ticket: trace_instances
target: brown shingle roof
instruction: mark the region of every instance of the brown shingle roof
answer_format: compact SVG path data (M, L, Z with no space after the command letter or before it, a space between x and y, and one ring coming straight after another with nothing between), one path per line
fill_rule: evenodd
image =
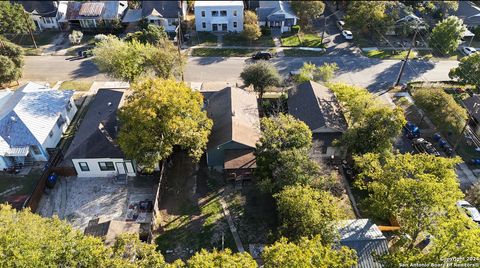
M241 89L233 87L227 87L211 96L207 101L207 115L212 119L214 123L207 148L215 148L220 145L230 141L234 141L254 148L260 136L260 125L257 101L256 96Z

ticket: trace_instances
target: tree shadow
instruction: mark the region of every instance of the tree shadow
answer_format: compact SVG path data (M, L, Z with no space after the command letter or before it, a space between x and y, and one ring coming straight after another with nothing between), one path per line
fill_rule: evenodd
M226 60L229 57L193 57L191 58L194 63L201 65L208 65L218 63Z
M93 77L99 74L100 72L98 68L92 60L84 60L79 64L78 68L71 72L70 71L70 75L73 79L86 78Z

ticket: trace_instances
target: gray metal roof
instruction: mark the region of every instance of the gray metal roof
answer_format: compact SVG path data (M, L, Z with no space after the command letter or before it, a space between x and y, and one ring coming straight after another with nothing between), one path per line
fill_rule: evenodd
M312 81L308 81L301 84L289 91L289 96L287 101L289 114L306 123L313 132L344 132L347 128L346 121L341 111L335 96L331 90L320 84Z
M472 2L470 1L458 1L459 5L458 9L455 14L451 14L461 18L467 26L475 26L480 25L480 7L479 7Z
M338 230L340 234L340 244L355 250L358 257L358 261L356 267L361 268L381 268L382 266L374 260L373 254L382 255L388 253L388 245L385 237L379 229L378 226L368 219L357 219L355 220L348 220L340 221L338 225Z
M297 18L295 14L292 10L289 3L286 1L259 1L259 6L256 10L258 19L260 21L280 21L291 18Z
M97 158L123 158L124 154L118 145L115 141L117 137L119 123L117 119L117 110L121 107L125 90L121 89L99 89L94 99L90 104L87 112L65 156L66 159Z
M177 18L179 11L181 16L185 15L183 13L182 15L181 1L142 1L142 16L145 17L150 16L155 9L163 18Z

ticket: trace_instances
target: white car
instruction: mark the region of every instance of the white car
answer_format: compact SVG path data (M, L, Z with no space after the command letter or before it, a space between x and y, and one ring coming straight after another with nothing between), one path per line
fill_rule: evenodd
M471 47L464 47L461 49L463 53L467 56L468 56L472 54L477 52L475 48Z
M343 35L345 39L350 40L354 39L353 38L353 35L351 31L345 30L342 31L342 35Z
M341 31L342 31L345 24L345 22L340 20L341 21L337 21L337 28Z
M458 207L463 211L475 222L480 224L480 212L473 206L468 202L464 200L457 201L457 207Z

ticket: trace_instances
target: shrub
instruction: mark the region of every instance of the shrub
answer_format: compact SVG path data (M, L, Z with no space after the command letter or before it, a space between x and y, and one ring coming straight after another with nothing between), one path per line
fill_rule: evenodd
M83 33L80 31L73 30L71 34L68 37L71 44L80 44L81 41L83 37Z
M97 43L105 40L108 38L106 35L102 34L98 34L94 36L94 40L96 44Z
M262 25L261 30L262 35L266 36L271 35L271 31L270 27L264 26L263 27Z
M300 25L295 25L291 27L291 32L295 34L299 32L300 30Z

